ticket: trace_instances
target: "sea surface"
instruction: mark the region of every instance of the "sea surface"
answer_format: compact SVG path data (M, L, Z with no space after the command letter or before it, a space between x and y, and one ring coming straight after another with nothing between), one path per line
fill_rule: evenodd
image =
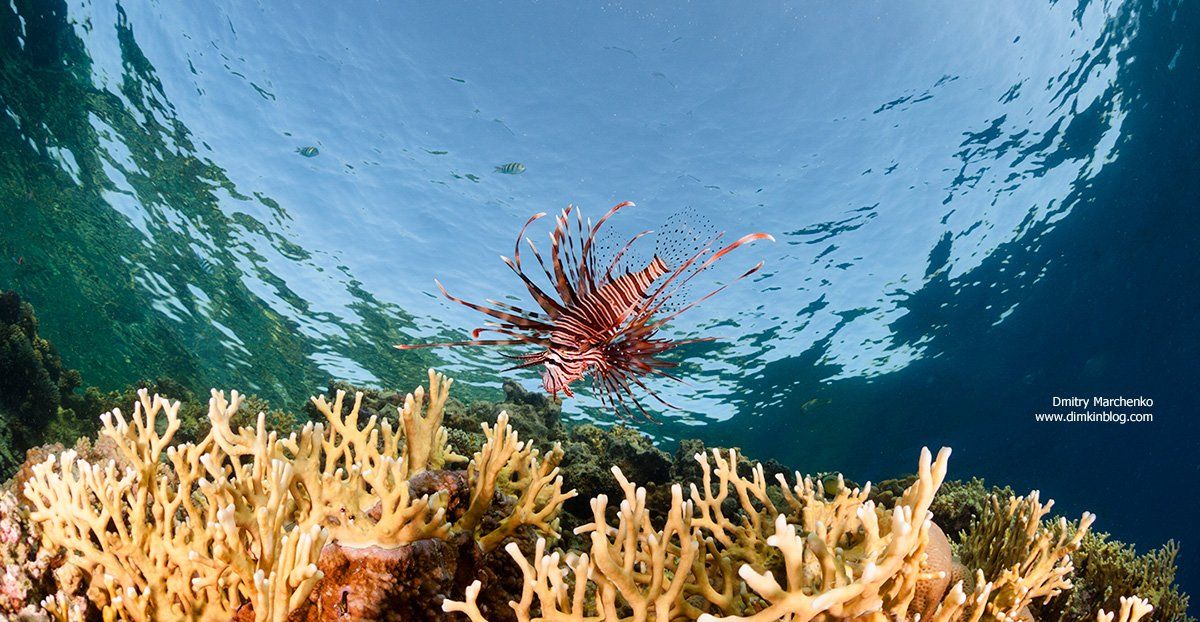
M670 323L668 337L720 337L677 353L686 385L653 379L650 387L682 410L654 409L655 422L636 425L665 442L695 436L808 472L838 470L859 481L912 472L921 445L954 447L950 475L1043 492L1065 514L1098 513L1097 528L1146 548L1179 539L1185 590L1200 591L1199 501L1200 196L1200 21L1195 1L832 2L654 3L86 2L8 0L0 11L0 286L17 291L37 308L41 331L90 384L113 389L147 377L171 376L195 388L240 388L294 408L334 378L407 390L432 364L460 379L463 396L493 396L505 377L538 386L534 372L501 372L510 362L491 349L396 351L392 344L464 338L483 318L439 295L433 279L467 300L530 304L519 282L502 262L528 216L574 204L595 218L620 200L637 202L606 225L623 236L701 216L732 235L766 230L778 241L754 243L722 260L691 293L700 295L763 259L765 269ZM1151 423L1038 422L1054 398L1149 397ZM575 420L616 421L585 388L564 409Z

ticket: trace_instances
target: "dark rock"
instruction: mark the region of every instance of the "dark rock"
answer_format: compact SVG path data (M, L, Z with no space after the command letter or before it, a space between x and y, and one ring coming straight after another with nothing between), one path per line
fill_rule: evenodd
M618 503L623 497L620 487L611 470L613 466L618 466L628 480L647 489L647 504L655 518L663 518L670 506L673 462L670 455L655 447L649 437L634 429L622 426L606 429L590 424L581 424L570 428L568 438L563 444L564 456L560 467L566 488L578 490L580 495L564 503L563 532L568 544L573 543L567 524L572 527L591 521L590 498L600 494L606 494L611 501L609 511L614 514Z
M506 381L504 387L506 396L504 401L497 403L482 401L473 402L461 415L456 414L453 418L447 415L447 425L474 432L480 430L483 423L493 424L501 411L508 412L510 424L522 440L532 440L540 445L552 443L563 438L564 429L561 419L561 400L550 398L540 393L527 391L512 381Z
M447 426L447 440L453 452L469 459L480 449L486 440L486 438L481 431L469 432Z
M707 453L704 443L698 439L684 439L680 441L674 457L674 463L672 469L672 477L678 481L691 482L699 482L703 471L694 456Z
M641 484L670 482L673 462L669 455L655 446L649 437L634 429L619 425L606 430L590 424L583 424L573 428L570 433L570 441L582 444L585 451L594 456L593 460L603 466L603 470L607 472L613 466L618 466L629 480Z
M447 521L452 523L458 520L466 510L470 501L470 485L465 471L459 470L438 470L436 471L424 471L416 474L409 481L409 491L414 498L426 495L431 495L441 492L448 493L445 506Z

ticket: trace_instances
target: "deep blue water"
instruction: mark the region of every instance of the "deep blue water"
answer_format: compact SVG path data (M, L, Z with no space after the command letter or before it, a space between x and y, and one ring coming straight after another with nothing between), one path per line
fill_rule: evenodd
M1198 327L1197 43L1200 31L1195 2L794 3L662 5L501 3L415 6L360 2L250 3L13 2L0 9L0 147L0 283L35 302L44 332L89 381L111 388L164 372L196 386L245 387L294 405L332 378L408 388L431 363L482 389L498 387L506 360L487 350L397 353L391 343L461 337L482 318L436 295L433 278L470 301L523 294L501 260L527 216L575 203L595 217L621 199L639 203L611 223L621 233L656 227L685 207L733 234L768 230L779 241L739 250L708 276L719 283L763 258L764 271L681 317L671 335L722 337L718 344L684 350L685 385L654 381L653 388L685 408L640 427L667 440L692 435L811 471L838 469L861 481L910 472L922 445L955 447L951 474L1041 491L1067 513L1097 512L1098 528L1145 547L1181 540L1185 588L1200 578L1200 542L1193 536L1200 468L1196 407ZM1036 423L1053 396L1147 396L1155 401L1150 424ZM566 407L574 418L612 419L586 392ZM510 161L526 165L519 176L493 170Z

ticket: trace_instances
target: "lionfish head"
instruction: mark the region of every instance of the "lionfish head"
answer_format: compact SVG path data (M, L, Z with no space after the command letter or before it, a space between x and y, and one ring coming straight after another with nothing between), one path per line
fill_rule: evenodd
M552 364L548 362L545 367L542 374L542 380L545 390L552 395L556 395L561 392L569 397L573 397L573 393L569 386L575 379L570 377L561 367Z

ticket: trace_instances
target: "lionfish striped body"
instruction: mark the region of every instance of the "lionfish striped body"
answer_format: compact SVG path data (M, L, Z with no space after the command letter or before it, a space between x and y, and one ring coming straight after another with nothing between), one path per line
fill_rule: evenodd
M632 236L606 266L600 266L594 246L597 233L610 217L633 202L625 202L612 207L597 223L585 226L580 212L571 206L561 212L550 235L549 263L530 239L523 237L527 228L546 213L533 215L520 230L512 258L501 258L518 275L541 310L534 312L490 299L487 307L454 297L438 281L437 286L447 298L495 318L473 332L471 341L395 346L401 349L449 346L530 345L540 348L536 352L510 357L520 362L510 369L544 366L543 383L548 393L574 395L570 385L590 374L598 397L607 405L629 415L628 398L645 417L646 410L634 394L635 386L669 408L675 408L647 387L642 377L652 374L680 380L666 371L678 364L658 358L661 354L686 343L711 341L713 337L677 340L655 337L659 329L678 315L729 286L732 281L678 309L667 311L665 305L695 276L734 249L754 240L774 238L764 233L749 234L714 252L713 247L724 234L716 234L673 267L657 254L641 270L613 272L635 242L649 231ZM523 238L553 288L553 296L526 274L520 254ZM761 261L734 281L756 273L763 265ZM497 334L502 338L478 339L484 333Z

